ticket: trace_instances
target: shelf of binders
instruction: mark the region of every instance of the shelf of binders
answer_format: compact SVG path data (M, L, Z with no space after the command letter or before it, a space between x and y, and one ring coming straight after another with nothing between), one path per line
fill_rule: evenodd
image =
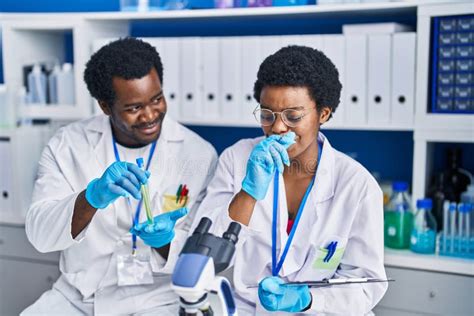
M321 50L333 61L338 69L343 87L340 105L330 121L323 127L329 129L356 130L382 130L409 131L413 130L415 86L415 60L416 32L403 32L405 33L368 35L346 35L340 34L320 35L316 34L296 35L197 37L173 37L141 38L157 48L165 66L164 83L169 115L185 124L197 125L248 127L258 127L252 114L257 105L253 97L253 86L259 66L266 57L283 47L290 45L305 45ZM94 40L91 49L91 54L114 39L110 38Z
M427 255L417 254L407 250L398 250L385 248L385 254L384 261L386 266L411 269L415 269L427 271L450 273L470 276L474 276L474 267L473 260L435 255Z
M415 128L428 130L433 129L449 131L450 130L460 130L466 133L474 133L474 114L458 113L430 113L431 109L430 101L430 74L431 58L430 54L432 45L433 19L438 17L453 16L470 15L474 14L474 5L471 3L454 3L450 4L441 4L420 6L418 10L417 27L418 38L417 57L417 75L416 80L417 84L416 99L416 107Z

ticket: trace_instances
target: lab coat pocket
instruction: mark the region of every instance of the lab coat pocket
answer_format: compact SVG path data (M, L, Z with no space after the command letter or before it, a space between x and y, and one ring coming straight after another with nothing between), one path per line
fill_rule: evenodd
M345 250L347 239L338 237L333 237L325 241L317 250L315 259L312 264L313 269L322 270L336 270L340 263Z
M183 190L183 185L174 184L166 189L162 197L162 212L168 212L176 210L184 207L189 205L191 199L189 195L189 189L186 185L185 190ZM180 188L181 185L181 190Z

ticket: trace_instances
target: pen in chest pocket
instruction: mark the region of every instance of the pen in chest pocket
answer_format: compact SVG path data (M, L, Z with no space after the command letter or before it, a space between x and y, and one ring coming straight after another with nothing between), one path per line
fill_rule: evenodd
M180 203L183 201L185 205L188 197L189 190L187 188L186 184L180 184L177 191L176 196L176 203L182 204Z

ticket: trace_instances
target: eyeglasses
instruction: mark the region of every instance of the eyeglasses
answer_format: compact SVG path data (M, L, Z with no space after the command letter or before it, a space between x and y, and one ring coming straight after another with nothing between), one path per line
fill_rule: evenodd
M259 104L253 112L255 118L260 125L265 126L269 126L273 125L276 119L276 114L279 114L281 117L283 122L289 127L293 127L297 126L306 115L307 115L310 110L316 109L316 107L309 109L286 109L280 112L275 112L268 109L262 109Z

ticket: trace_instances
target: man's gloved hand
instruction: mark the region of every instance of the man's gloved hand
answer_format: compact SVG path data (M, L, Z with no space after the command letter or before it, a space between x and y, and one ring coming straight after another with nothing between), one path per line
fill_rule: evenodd
M137 199L141 199L140 189L140 185L146 183L150 174L148 171L144 171L137 166L137 165L126 162L113 162L106 170L101 177L93 180L87 185L85 196L90 205L98 209L106 208L109 204L115 201L119 196L127 197L132 196Z
M242 183L242 189L257 200L263 200L266 194L270 183L277 169L281 174L284 170L284 164L289 166L290 162L287 150L294 143L295 133L289 132L283 136L277 135L271 135L256 145L251 153L247 164L246 175Z
M310 304L312 300L311 294L307 285L285 285L283 280L278 277L268 277L259 282L258 295L261 303L264 308L269 311L283 311L295 313L300 312L307 308Z
M136 235L142 239L146 245L155 248L159 248L170 243L175 235L174 228L177 220L182 217L186 215L188 212L187 208L181 208L171 212L164 213L154 217L154 221L153 225L148 224L148 222L144 222L136 225L130 229L131 233Z

